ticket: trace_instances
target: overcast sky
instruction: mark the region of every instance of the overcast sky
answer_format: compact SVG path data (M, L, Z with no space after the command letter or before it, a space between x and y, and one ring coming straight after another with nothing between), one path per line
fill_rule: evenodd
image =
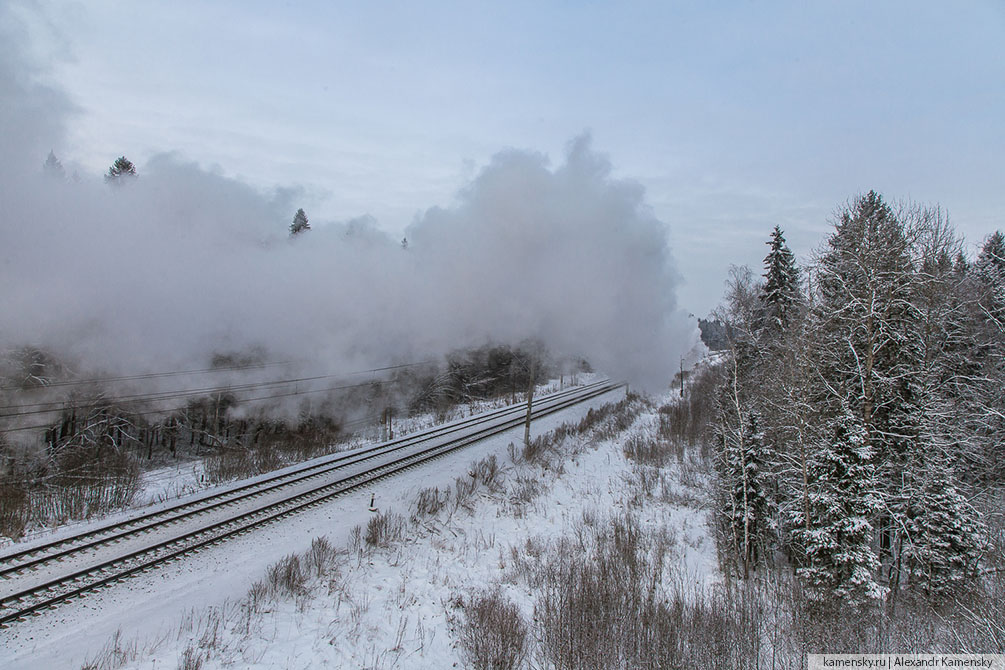
M680 306L703 316L717 303L729 263L760 265L770 228L779 223L802 258L821 242L834 209L848 199L873 187L889 198L942 204L972 244L1005 222L1005 4L999 0L965 2L497 2L175 2L44 1L28 10L32 48L52 65L47 76L74 104L67 135L53 149L65 162L97 176L121 153L140 164L165 151L263 189L292 188L315 224L369 214L396 236L430 206L448 206L495 153L508 147L541 152L558 165L570 140L588 130L596 150L608 155L617 177L639 182L656 217L667 225L685 285L678 289Z

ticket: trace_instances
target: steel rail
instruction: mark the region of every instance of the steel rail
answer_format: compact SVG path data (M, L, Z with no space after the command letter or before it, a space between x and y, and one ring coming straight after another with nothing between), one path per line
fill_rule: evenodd
M222 491L217 491L113 523L0 556L0 564L10 564L0 568L0 580L53 560L60 560L72 554L146 532L152 528L171 523L245 500L328 473L336 469L381 456L432 439L438 438L502 416L508 413L523 413L523 407L511 405L447 424L430 428L373 446L315 459ZM608 382L596 382L542 397L539 402L550 401L594 388ZM28 560L23 559L42 552L51 552ZM63 550L52 552L57 547L67 547Z
M514 416L448 443L435 445L403 456L363 472L352 474L237 515L113 558L0 599L0 628L90 591L148 570L158 565L175 560L181 556L317 505L350 491L444 456L476 442L519 426L525 419ZM541 399L540 403L549 403L533 412L532 418L540 418L616 389L622 384L602 382L577 389L575 393L554 394ZM13 603L81 581L90 576L99 575L133 559L141 559L138 563L50 597L44 597L36 602L7 613L2 613ZM149 557L161 550L168 551Z

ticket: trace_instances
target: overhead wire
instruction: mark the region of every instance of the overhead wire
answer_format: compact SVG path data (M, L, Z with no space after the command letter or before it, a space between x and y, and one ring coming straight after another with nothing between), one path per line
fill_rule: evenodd
M293 384L373 373L424 365L432 362L428 360L412 363L392 365L345 373L259 382L184 390L134 394L114 397L101 397L96 400L109 405L124 403L151 402L160 402L196 396L237 393ZM93 402L72 404L65 401L51 401L47 402L0 406L0 409L18 409L28 407L37 408L25 411L0 414L0 419L9 419L48 413L81 410L93 407ZM391 380L369 380L361 383L334 386L318 389L297 390L290 392L279 393L250 398L237 399L242 403L355 388L376 384L381 385L388 384ZM157 409L129 412L134 416L143 416L177 412L189 408L184 406L170 409ZM47 428L52 425L47 424L0 429L0 433Z
M253 402L265 400L341 390L376 385L385 385L393 382L389 380L374 380L360 383L328 387L320 389L302 390L278 394L273 394L241 399L240 402ZM189 409L189 405L180 407L156 409L129 412L129 416L133 417L169 414ZM0 434L29 430L38 430L52 428L52 423L23 426L0 429ZM57 410L47 410L51 412Z
M220 366L188 370L142 373L131 375L51 382L40 385L37 389L43 389L82 385L114 383L118 382L151 379L178 376L252 369L260 369L282 365L287 365L298 361L280 361L228 366ZM19 390L26 390L20 385L0 386L0 391Z

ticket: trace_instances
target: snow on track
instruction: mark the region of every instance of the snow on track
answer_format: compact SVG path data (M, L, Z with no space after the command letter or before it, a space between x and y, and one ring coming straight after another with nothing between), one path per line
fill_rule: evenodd
M405 511L419 489L432 485L445 485L466 471L470 462L489 454L504 455L508 444L522 440L522 427L517 427L445 456L421 468L413 469L275 523L202 550L179 561L136 576L75 601L68 602L41 616L33 617L0 632L0 666L34 668L71 667L97 652L118 629L133 636L155 637L167 633L171 624L193 609L241 597L267 567L291 552L305 550L315 536L327 535L335 542L347 542L352 528L367 521L371 493L375 494L378 506ZM533 430L536 435L585 414L587 409L624 396L621 388L587 402L534 421Z
M346 488L353 481L367 476L374 468L386 468L399 463L401 458L448 446L455 442L475 439L502 424L522 420L523 408L510 407L454 422L377 446L317 459L288 469L280 476L239 483L212 495L195 496L193 501L178 503L179 512L141 524L142 532L131 530L113 534L115 543L104 543L79 551L68 550L53 555L60 556L58 563L28 556L30 568L0 582L0 601L6 609L12 603L3 601L18 593L38 589L63 576L83 573L135 552L147 552L129 562L137 564L164 556L193 543L289 510L295 510L308 500L323 500L329 493ZM534 411L544 413L557 406L596 391L597 386L587 386L540 398ZM4 576L9 567L0 565L0 576ZM192 540L176 542L185 536L193 536ZM217 531L214 526L227 523ZM10 613L0 609L0 616ZM231 490L234 497L225 496ZM156 548L170 542L175 544Z

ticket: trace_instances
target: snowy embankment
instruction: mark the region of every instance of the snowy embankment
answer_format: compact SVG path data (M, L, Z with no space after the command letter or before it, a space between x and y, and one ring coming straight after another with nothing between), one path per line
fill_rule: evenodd
M148 470L142 473L139 488L129 506L103 516L94 516L85 520L70 521L53 526L37 526L26 529L25 535L15 542L6 537L0 537L0 550L13 551L60 539L95 528L120 522L132 516L137 510L156 511L178 501L227 491L237 485L254 481L274 473L266 473L244 479L213 483L205 475L204 463L201 459L185 458L165 466ZM428 412L395 420L393 424L394 437L400 438L433 427L493 410L524 402L525 395L521 393L512 398L500 398L459 403L442 413ZM387 440L380 427L372 426L352 433L347 440L333 445L331 453L341 453ZM602 378L594 373L580 373L568 378L557 378L535 386L535 397L545 396L575 386L590 384ZM273 472L281 472L295 468L301 463L292 462Z
M150 575L70 605L11 630L10 667L78 667L87 658L97 667L173 668L448 667L465 660L459 641L465 601L495 586L529 621L533 619L536 595L530 576L562 538L579 538L610 516L630 517L639 528L672 539L669 565L673 574L697 582L715 580L715 554L699 504L704 476L687 458L661 469L641 466L626 458L622 446L631 438L653 438L659 424L654 405L635 402L631 410L641 412L618 430L603 422L581 433L572 432L531 460L511 458L510 443L519 443L520 435L503 435L374 488L380 513L368 512L369 491L347 496L320 512L309 512L278 528L270 528L201 554ZM581 406L535 423L535 435L583 419L589 406ZM620 391L593 401L592 406L619 400ZM157 580L173 586L155 598ZM488 459L494 455L499 468L493 473ZM298 561L281 560L298 553Z

